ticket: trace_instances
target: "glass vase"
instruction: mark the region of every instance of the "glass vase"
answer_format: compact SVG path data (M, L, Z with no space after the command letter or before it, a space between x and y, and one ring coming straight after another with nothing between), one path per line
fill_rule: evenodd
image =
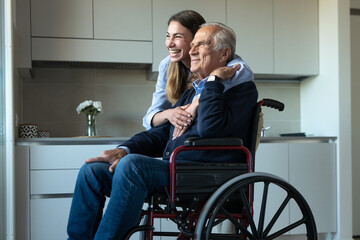
M96 124L95 115L89 114L86 115L87 119L87 136L97 136Z

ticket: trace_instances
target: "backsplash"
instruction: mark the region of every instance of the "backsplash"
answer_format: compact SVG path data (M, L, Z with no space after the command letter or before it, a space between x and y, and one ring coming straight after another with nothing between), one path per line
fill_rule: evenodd
M155 82L146 80L146 70L138 70L90 69L74 68L34 68L34 79L22 79L20 123L29 123L38 125L38 130L50 131L51 137L63 137L84 136L86 132L86 121L84 113L77 114L76 107L85 100L94 100L101 101L103 106L103 112L96 117L98 134L99 136L129 137L144 129L142 125L142 119L151 103L153 93L155 89ZM256 82L259 93L259 99L266 98L273 98L285 103L286 107L282 113L271 109L264 109L265 127L271 127L267 132L267 136L278 136L279 133L296 132L300 131L300 88L298 82L282 82Z

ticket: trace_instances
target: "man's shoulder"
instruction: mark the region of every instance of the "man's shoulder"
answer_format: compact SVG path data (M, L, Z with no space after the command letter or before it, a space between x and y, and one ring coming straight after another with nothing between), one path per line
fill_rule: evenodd
M239 91L239 89L256 89L256 86L254 82L252 81L246 81L248 82L244 82L234 86L227 91L233 90L231 91Z
M257 88L254 82L253 81L249 81L237 85L229 89L224 93L229 94L240 94L252 92L257 93Z

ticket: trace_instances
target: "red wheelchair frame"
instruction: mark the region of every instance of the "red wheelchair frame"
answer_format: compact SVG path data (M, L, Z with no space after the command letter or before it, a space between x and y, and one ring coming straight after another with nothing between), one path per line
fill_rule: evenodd
M270 99L262 99L257 105L254 113L250 136L250 143L248 147L244 146L242 140L237 138L201 139L187 139L183 145L175 149L170 157L169 166L169 190L167 194L151 195L148 200L148 209L142 211L145 223L134 228L129 232L125 239L129 239L132 234L136 232L147 233L139 235L141 239L153 240L153 236L176 236L181 239L274 239L299 226L305 226L307 239L317 240L316 225L310 208L299 192L284 180L270 174L254 173L254 159L259 128L259 121L262 107L270 107L281 111L285 108L283 103ZM201 151L234 150L243 152L246 159L246 164L211 164L183 165L175 164L175 159L181 151ZM271 184L278 186L286 192L288 196L283 202L266 228L265 219L266 199L268 188ZM278 231L272 231L273 226L281 213L290 200L294 200L302 213L302 219L283 228ZM184 183L183 179L190 174L205 174L205 179L209 179L213 185L209 189L205 182L204 188L199 187L197 194L193 190L188 193L186 188L182 190L178 190ZM253 207L254 187L256 183L261 183L265 186L263 196L266 198L262 200L259 223L257 227L253 218ZM169 232L154 232L154 218L165 218L170 219L178 225L179 233ZM225 219L229 220L234 224L236 231L231 234L212 233L212 228ZM241 212L237 208L241 205Z

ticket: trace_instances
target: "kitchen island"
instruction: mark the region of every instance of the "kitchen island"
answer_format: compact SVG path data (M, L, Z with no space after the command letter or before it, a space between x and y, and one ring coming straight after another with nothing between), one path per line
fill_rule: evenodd
M67 138L44 138L16 139L16 206L17 212L16 217L17 239L24 240L66 239L66 226L74 187L78 171L86 159L99 155L102 151L113 148L130 138L126 137L71 137ZM272 173L288 181L300 191L308 202L314 214L319 233L336 232L336 173L335 168L336 150L336 137L267 137L262 138L256 154L255 171ZM175 228L171 221L162 220L157 222L155 227L167 231ZM281 216L284 221L289 221L296 214L296 210L290 208L285 211L285 216ZM304 233L300 230L289 235ZM255 201L254 206L259 203Z

